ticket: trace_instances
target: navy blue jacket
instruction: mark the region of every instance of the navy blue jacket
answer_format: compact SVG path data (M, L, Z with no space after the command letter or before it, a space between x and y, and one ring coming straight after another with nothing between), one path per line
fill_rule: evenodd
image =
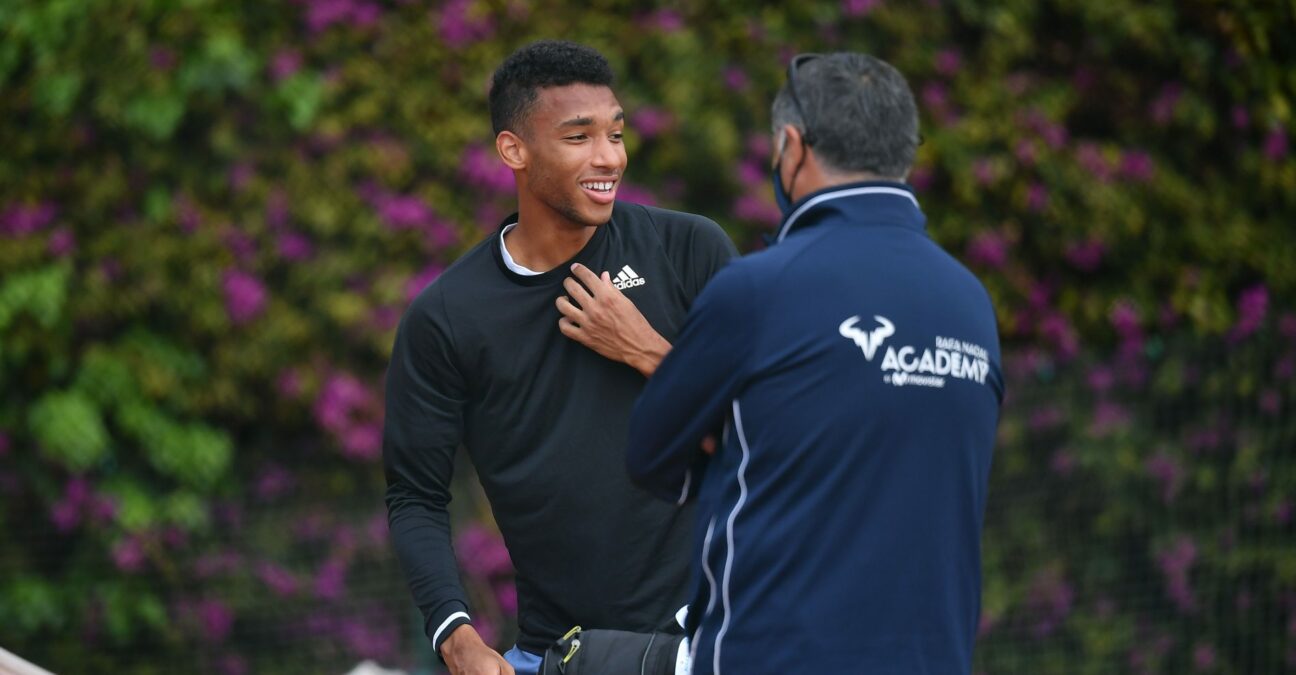
M973 274L928 238L917 200L903 183L871 182L833 187L802 199L780 229L776 246L729 264L708 284L691 309L675 345L640 395L632 415L627 460L631 479L663 498L682 502L697 495L699 523L694 552L700 563L688 620L696 675L782 673L969 674L980 605L980 541L988 478L1003 388L995 315L988 294ZM699 440L723 428L720 447L713 458L699 452Z

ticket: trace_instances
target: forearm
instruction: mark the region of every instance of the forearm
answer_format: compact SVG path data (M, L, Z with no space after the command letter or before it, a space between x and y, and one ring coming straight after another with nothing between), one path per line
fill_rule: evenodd
M460 582L457 562L453 553L448 513L441 507L393 496L389 490L389 520L392 542L406 577L413 600L423 614L425 633L435 648L439 648L456 627L470 621L466 596Z
M639 371L645 378L651 377L667 354L671 349L672 345L659 334L650 329L646 335L628 349L624 360L627 364Z

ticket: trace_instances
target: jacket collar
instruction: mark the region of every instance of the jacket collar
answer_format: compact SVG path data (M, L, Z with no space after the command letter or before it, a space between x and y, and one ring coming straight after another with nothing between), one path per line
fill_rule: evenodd
M793 229L800 229L818 223L831 214L858 216L863 214L886 217L888 221L922 230L925 224L925 218L911 188L907 184L888 181L866 181L829 187L806 196L795 204L793 210L784 220L774 238L775 243L783 241Z

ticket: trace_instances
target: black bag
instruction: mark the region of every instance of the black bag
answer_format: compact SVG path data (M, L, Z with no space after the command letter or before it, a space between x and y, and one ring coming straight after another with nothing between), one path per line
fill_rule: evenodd
M544 655L539 675L674 675L679 646L684 639L684 635L661 633L642 633L614 630L583 630L578 625L549 647Z

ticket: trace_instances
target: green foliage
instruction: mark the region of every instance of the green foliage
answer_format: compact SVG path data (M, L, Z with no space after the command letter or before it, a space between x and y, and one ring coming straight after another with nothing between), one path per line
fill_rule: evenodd
M76 392L54 392L45 395L32 406L29 420L32 435L40 445L46 458L74 472L82 472L92 468L106 457L109 451L109 438L99 411L91 401Z
M536 38L563 36L600 48L611 61L628 121L629 166L621 195L704 214L720 222L744 251L754 249L778 219L769 190L769 104L792 53L861 50L887 59L908 77L919 103L925 140L911 177L934 238L982 278L996 304L1006 350L1018 362L1002 422L985 547L985 630L978 655L988 672L1192 671L1197 648L1210 647L1222 673L1254 664L1228 645L1277 644L1264 619L1292 611L1272 600L1296 586L1290 532L1277 524L1292 495L1291 441L1292 299L1296 284L1296 164L1290 156L1296 76L1291 3L1098 3L1081 0L757 3L509 2L490 0L263 2L248 0L0 0L0 469L0 517L42 533L33 546L0 547L0 620L10 646L60 672L164 671L169 658L189 669L267 672L334 670L361 657L400 659L400 641L358 640L356 629L323 622L264 660L251 651L245 632L280 619L356 611L361 599L306 583L326 565L394 571L385 540L361 535L354 546L240 524L239 508L273 508L325 523L338 502L378 504L382 374L399 316L415 293L515 208L510 175L493 158L485 84L512 49ZM1217 579L1221 605L1253 604L1236 616L1186 611L1166 589L1183 574L1191 591ZM469 590L482 615L500 619L499 574ZM404 619L402 604L362 616L375 627ZM1196 360L1199 345L1225 345L1235 356ZM994 510L1003 496L1030 501L1029 508ZM1119 383L1099 392L1088 385L1110 375ZM1139 603L1119 597L1130 586L1144 589ZM148 643L153 655L120 657Z

